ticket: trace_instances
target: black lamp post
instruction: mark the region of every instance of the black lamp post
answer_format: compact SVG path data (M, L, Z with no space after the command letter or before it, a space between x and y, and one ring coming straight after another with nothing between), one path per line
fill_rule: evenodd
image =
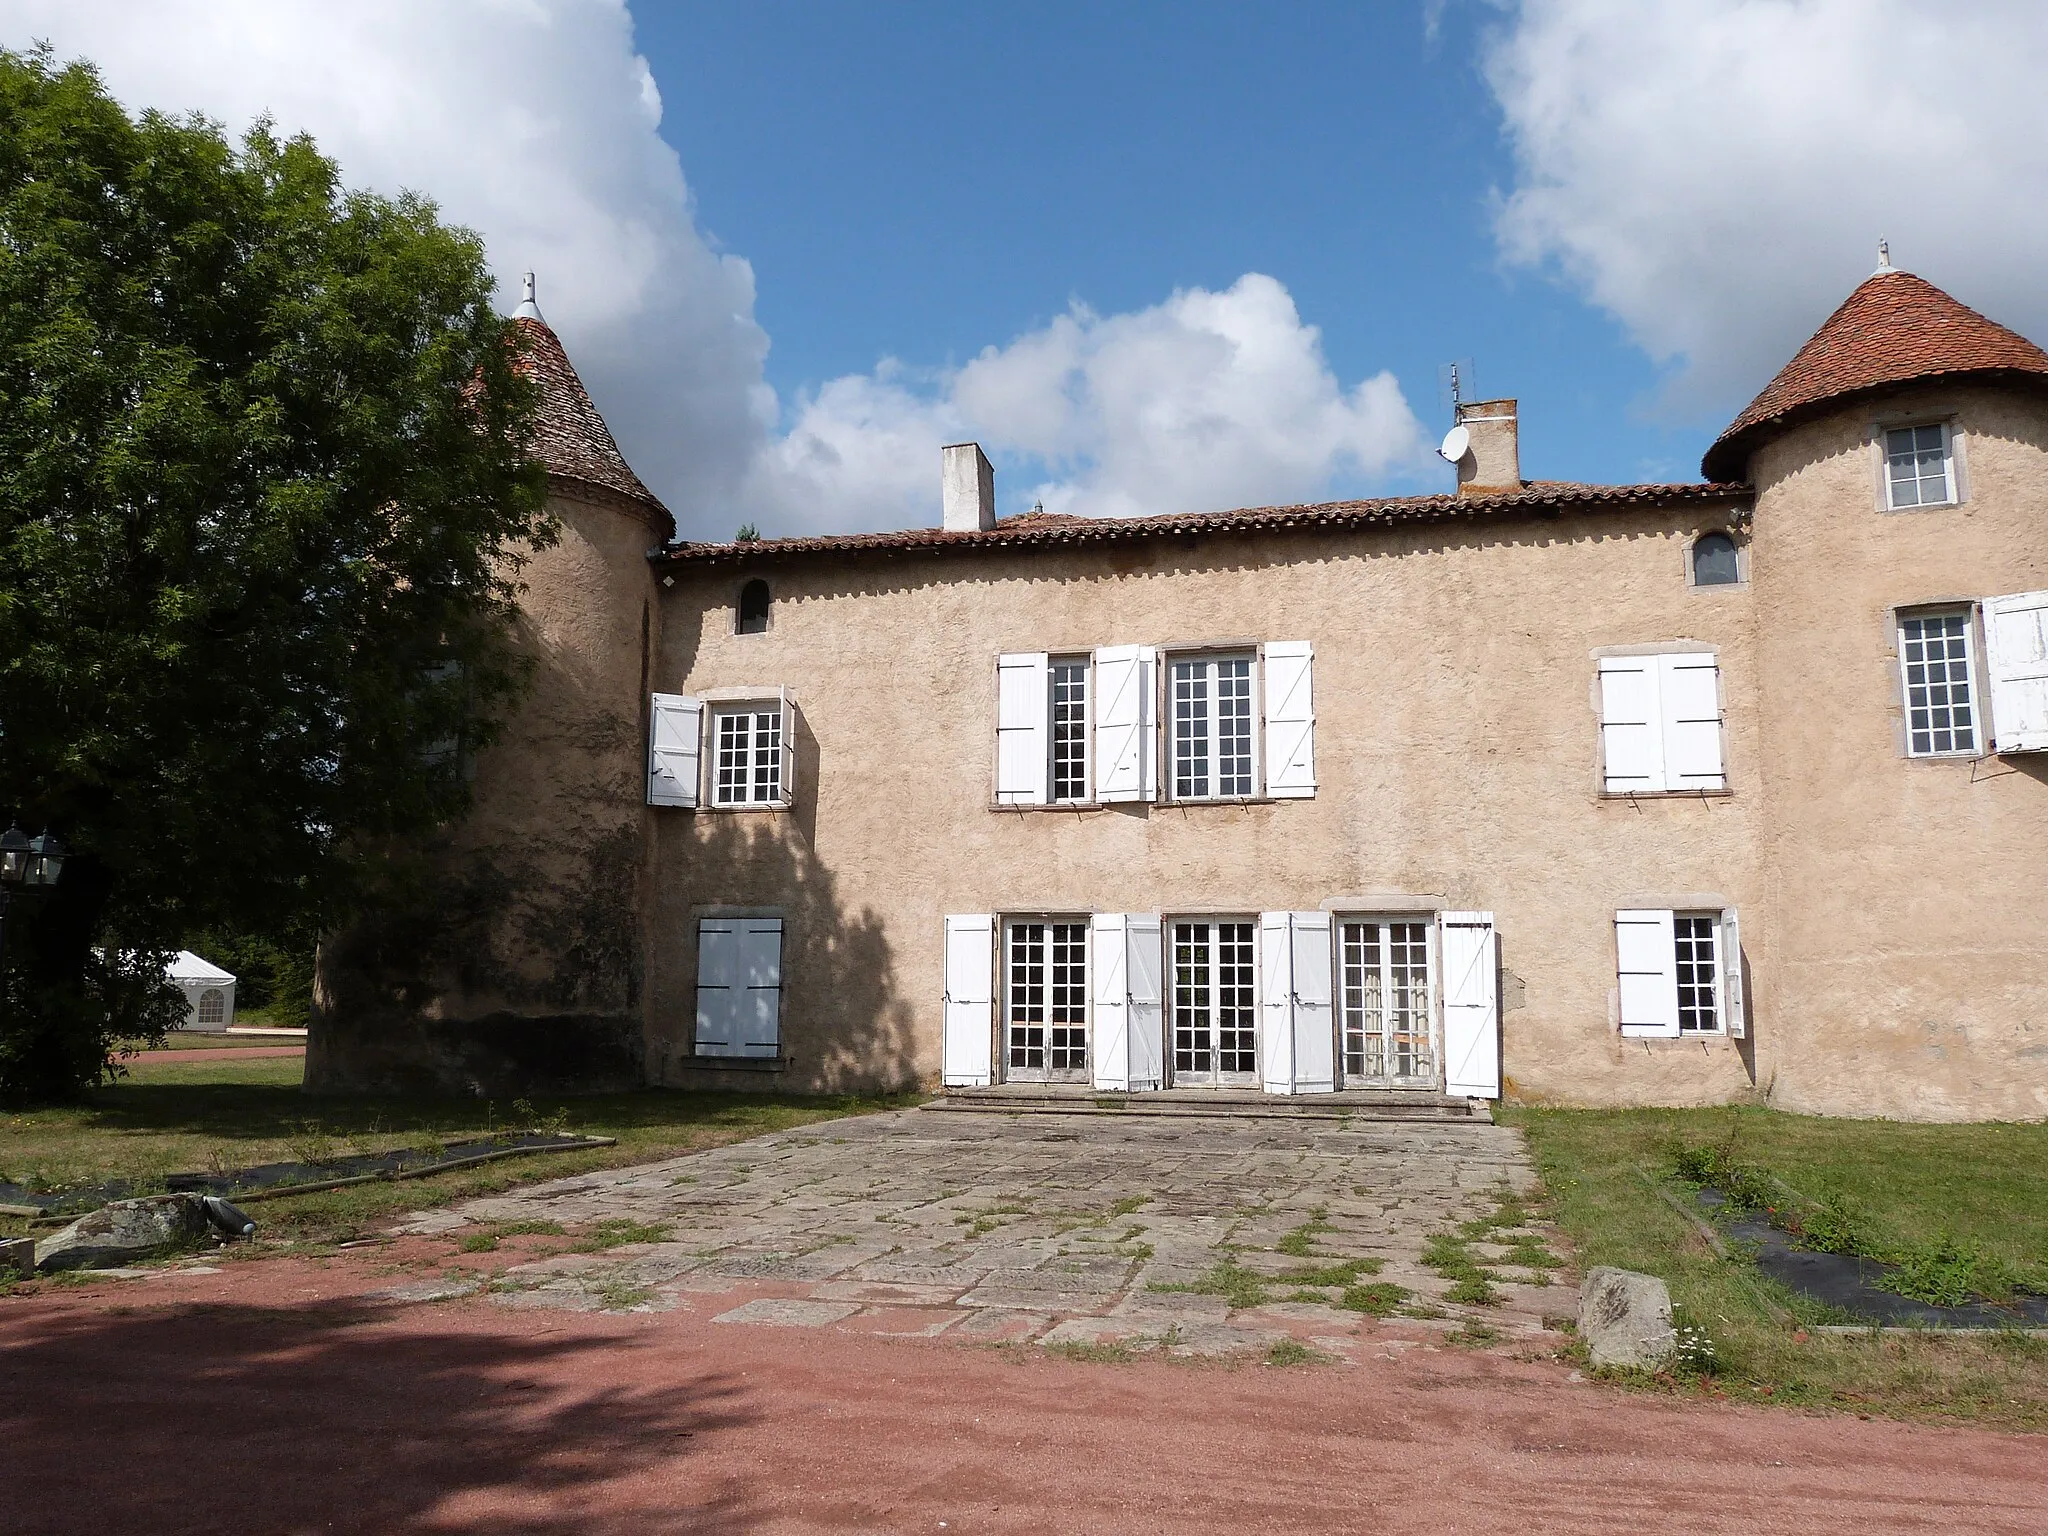
M6 950L6 922L7 910L16 888L38 889L52 887L58 882L66 854L61 840L47 830L33 839L28 838L17 825L10 825L4 834L0 834L0 978L4 978Z

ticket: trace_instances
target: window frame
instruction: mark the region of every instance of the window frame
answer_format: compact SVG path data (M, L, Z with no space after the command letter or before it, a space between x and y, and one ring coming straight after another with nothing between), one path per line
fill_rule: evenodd
M1161 921L1162 963L1162 1063L1166 1086L1217 1088L1263 1087L1265 1044L1261 1025L1264 981L1258 913L1192 911L1164 914ZM1184 925L1200 925L1208 930L1205 1016L1208 1022L1209 1068L1179 1068L1179 1029L1184 1008L1178 970L1178 930ZM1250 1021L1231 1032L1251 1038L1251 1065L1225 1071L1222 1067L1225 1004L1221 1000L1219 928L1243 928L1244 934L1228 941L1245 945L1243 963L1249 972L1249 984L1240 988L1250 1000L1241 1010Z
M1261 656L1258 646L1229 645L1210 648L1176 648L1160 652L1161 687L1165 696L1160 725L1163 736L1161 786L1164 802L1177 804L1242 803L1263 798L1263 754L1264 718ZM1244 662L1247 735L1246 773L1248 788L1242 793L1180 793L1181 752L1176 671L1186 664L1206 667L1209 690L1206 742L1209 760L1208 776L1212 785L1221 778L1217 770L1220 716L1217 710L1217 666Z
M1941 417L1932 419L1884 420L1874 424L1874 433L1879 481L1879 504L1884 511L1906 513L1959 506L1963 500L1963 484L1958 449L1958 438L1952 418ZM1891 437L1894 433L1919 431L1933 429L1941 434L1940 449L1946 499L1938 501L1924 500L1903 504L1896 499L1892 465ZM1915 475L1916 484L1924 477Z
M1728 1012L1723 994L1722 915L1719 911L1676 909L1672 912L1675 975L1678 992L1678 1039L1724 1037L1728 1035ZM1690 961L1686 959L1685 945L1699 943L1700 932L1680 933L1679 924L1701 924L1709 946L1706 962L1712 1026L1688 1025L1686 965L1692 964L1696 976L1690 984L1696 993L1700 985L1696 975L1700 962L1696 949ZM1693 1013L1700 1012L1697 1000L1690 1006Z
M1046 806L1063 807L1093 805L1096 799L1094 737L1096 706L1093 652L1052 652L1047 657L1045 799ZM1058 690L1061 685L1058 673L1062 667L1079 668L1081 693L1079 719L1074 723L1079 733L1079 793L1063 797L1058 790L1060 731Z
M1095 969L1094 914L1086 912L1019 912L997 914L996 1063L1002 1081L1092 1084L1097 1036L1094 989ZM1016 983L1014 947L1019 929L1035 926L1046 930L1041 939L1044 976L1039 984L1044 990L1043 1017L1038 1021L1045 1034L1040 1048L1045 1060L1039 1067L1013 1064L1012 1017ZM1054 1068L1051 1059L1054 1051L1052 1032L1058 1026L1052 1019L1052 952L1055 941L1051 931L1058 926L1078 929L1082 948L1079 985L1082 1017L1081 1066Z
M1442 1088L1445 1077L1437 914L1431 911L1353 911L1332 912L1333 954L1332 982L1336 1077L1340 1089L1351 1083L1407 1088ZM1385 948L1385 930L1396 925L1421 927L1423 933L1425 1003L1422 1010L1430 1072L1419 1074L1353 1072L1348 1064L1352 1013L1348 948L1351 929L1370 925L1380 931L1378 967L1384 975L1393 963Z
M1896 608L1892 614L1892 637L1896 661L1895 675L1900 708L1900 746L1903 757L1917 761L1973 761L1987 755L1987 708L1980 605L1972 600L1909 605ZM1971 744L1966 748L1916 750L1915 746L1914 703L1906 627L1909 623L1938 618L1960 618L1967 705L1971 714ZM1930 720L1930 741L1934 728Z
M736 637L767 633L773 628L773 590L765 577L752 577L743 582L734 597L733 610L734 615L732 632ZM751 629L746 626L745 601L747 593L758 584L766 595L766 602L762 612L759 628Z
M1732 527L1711 527L1700 530L1686 547L1686 569L1688 585L1691 589L1708 591L1747 585L1748 580L1747 546ZM1730 543L1735 563L1735 575L1728 581L1704 582L1699 579L1697 558L1700 544L1709 538L1719 536Z
M785 738L794 721L786 699L776 694L704 701L703 788L699 803L711 810L733 812L785 809L792 803L792 790L786 770L793 744ZM748 734L749 776L759 773L759 721L768 717L775 721L774 769L776 793L768 798L725 799L721 792L722 722L745 715L752 720Z

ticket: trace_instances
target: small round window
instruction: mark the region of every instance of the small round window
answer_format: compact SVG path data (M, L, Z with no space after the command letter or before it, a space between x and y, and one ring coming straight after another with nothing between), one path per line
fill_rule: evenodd
M770 605L770 590L765 580L753 579L746 583L741 592L738 603L736 632L740 634L757 634L767 631Z
M1692 570L1694 585L1701 586L1736 584L1740 579L1736 543L1727 533L1716 531L1701 536L1692 547Z

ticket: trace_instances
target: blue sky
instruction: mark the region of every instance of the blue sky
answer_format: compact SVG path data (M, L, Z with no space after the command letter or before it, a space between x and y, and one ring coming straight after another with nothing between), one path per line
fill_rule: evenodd
M123 102L311 133L355 187L420 190L483 238L509 307L524 270L629 460L694 538L913 526L937 519L939 444L975 437L997 462L999 506L1125 515L1442 489L1451 472L1428 452L1447 424L1439 366L1471 358L1481 392L1520 398L1526 476L1616 481L1695 478L1702 447L1872 268L1880 235L1900 263L2036 340L2048 340L2048 4L2014 0L1428 0L1370 5L928 3L522 0L0 0L0 43L93 60Z
M1438 396L1441 364L1469 359L1482 390L1522 399L1525 475L1569 480L1697 479L1700 452L1742 399L1673 411L1656 399L1657 370L1611 319L1549 279L1503 262L1492 234L1492 207L1512 176L1498 106L1475 65L1480 31L1500 20L1487 6L1450 6L1431 39L1419 5L1054 4L636 4L638 39L664 95L663 136L677 149L696 196L699 227L753 264L760 290L756 313L773 340L767 376L784 398L892 356L914 366L955 363L1043 324L1077 299L1104 313L1141 309L1180 287L1224 288L1246 271L1270 274L1287 286L1341 381L1391 368L1432 443L1450 423ZM1450 484L1449 468L1422 466L1419 485Z

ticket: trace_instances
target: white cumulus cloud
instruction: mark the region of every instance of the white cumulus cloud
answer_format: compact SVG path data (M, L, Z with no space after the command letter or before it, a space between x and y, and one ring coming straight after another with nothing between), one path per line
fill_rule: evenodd
M1689 411L1730 409L1761 385L1875 263L1878 238L1889 237L1894 259L2001 321L2038 338L2048 336L2048 292L2038 276L2048 227L2048 5L2018 0L1520 0L1488 45L1483 66L1504 114L1517 177L1498 208L1497 233L1510 259L1551 267L1619 321L1652 357L1673 367L1673 402Z
M17 49L47 38L61 59L88 58L129 107L203 112L236 133L266 113L283 133L310 132L354 186L428 193L450 218L482 233L509 308L525 269L540 273L540 301L635 469L675 509L686 536L722 537L747 520L771 533L906 526L937 520L939 444L973 435L1005 462L1005 505L1027 492L1055 508L1110 514L1197 509L1318 496L1412 469L1418 428L1390 374L1342 386L1281 283L1252 273L1223 291L1185 290L1142 312L1104 316L1080 307L953 370L891 363L808 390L786 413L764 376L769 339L755 320L753 270L702 234L678 155L658 136L662 103L623 0L80 0L0 0L0 44Z

